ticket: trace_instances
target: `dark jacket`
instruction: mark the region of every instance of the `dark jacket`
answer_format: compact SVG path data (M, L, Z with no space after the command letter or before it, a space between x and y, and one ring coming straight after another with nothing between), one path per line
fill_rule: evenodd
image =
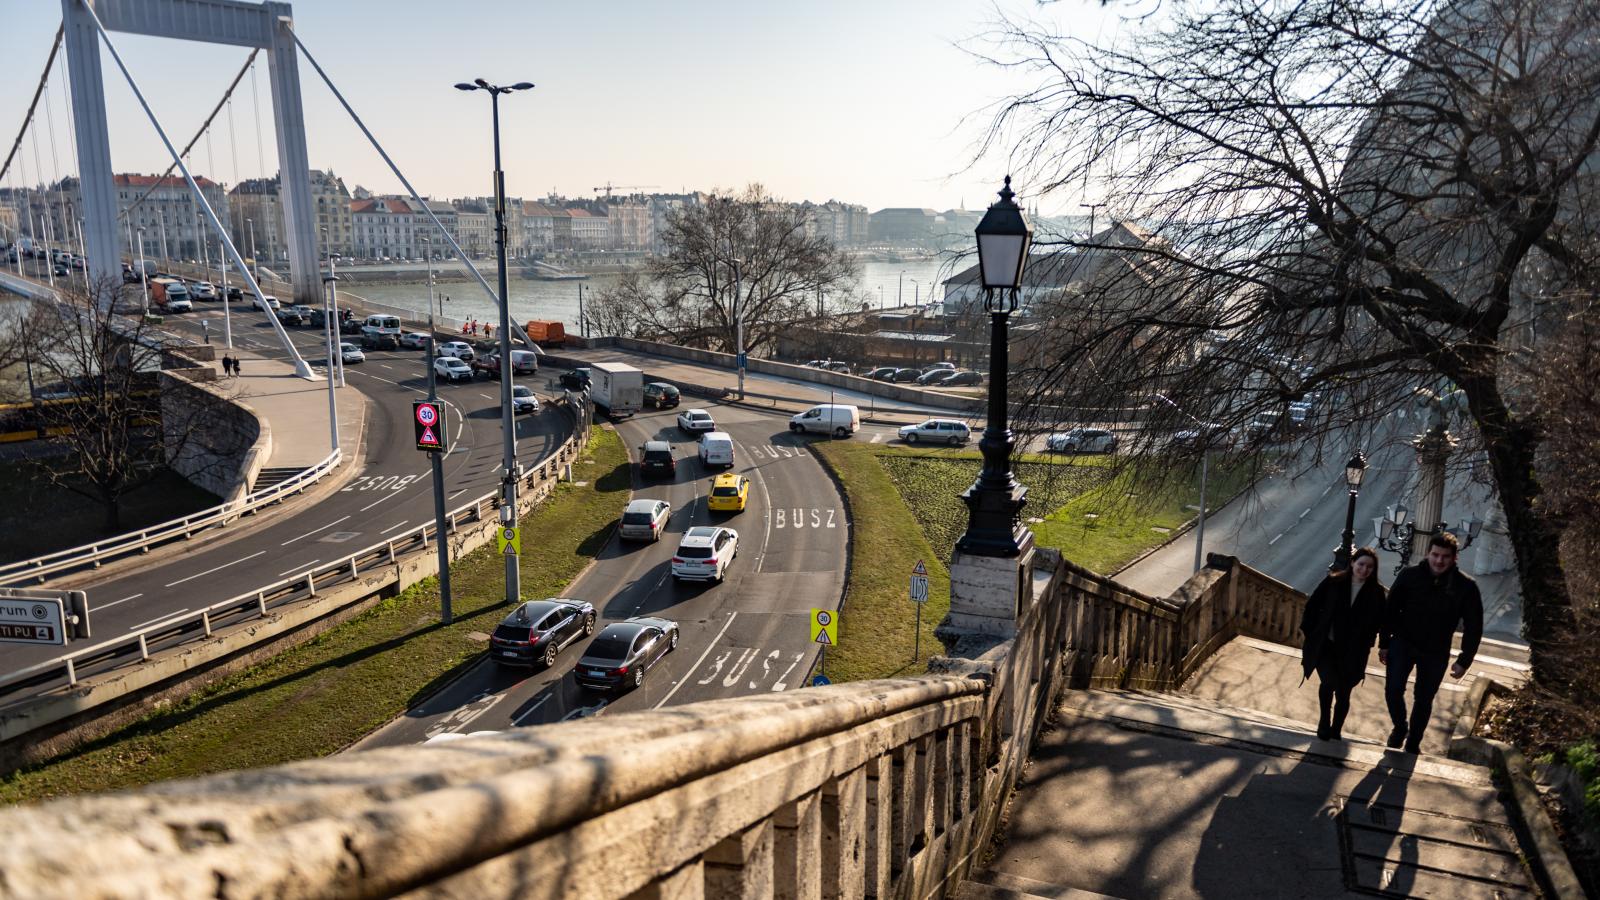
M1305 636L1302 657L1304 676L1309 678L1331 641L1341 658L1337 660L1338 670L1346 675L1350 686L1359 683L1364 677L1367 658L1382 626L1385 606L1385 590L1378 582L1376 574L1367 580L1352 603L1350 596L1352 581L1348 572L1339 572L1326 576L1309 598L1303 614L1300 629Z
M1471 664L1481 641L1483 618L1481 593L1474 580L1453 566L1442 575L1436 576L1426 562L1403 569L1390 590L1384 622L1379 638L1379 647L1387 650L1392 640L1401 639L1419 656L1448 659L1454 632L1459 624L1463 633L1461 651L1457 661L1464 668Z

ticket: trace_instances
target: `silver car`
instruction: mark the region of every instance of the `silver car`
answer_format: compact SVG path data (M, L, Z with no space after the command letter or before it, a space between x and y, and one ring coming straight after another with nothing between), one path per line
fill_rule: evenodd
M664 532L671 513L671 505L665 501L654 499L643 498L631 501L625 509L620 521L618 531L619 537L630 540L659 541Z
M971 433L967 424L958 420L934 418L918 424L903 426L898 431L899 436L905 443L912 444L923 442L946 444L954 446L968 443Z

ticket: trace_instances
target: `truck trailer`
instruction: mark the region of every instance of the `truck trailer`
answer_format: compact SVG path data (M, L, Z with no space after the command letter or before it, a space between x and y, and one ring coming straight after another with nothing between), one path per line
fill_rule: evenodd
M591 396L596 405L605 409L608 415L615 418L633 415L641 409L643 401L643 373L638 369L621 362L598 362L591 365Z

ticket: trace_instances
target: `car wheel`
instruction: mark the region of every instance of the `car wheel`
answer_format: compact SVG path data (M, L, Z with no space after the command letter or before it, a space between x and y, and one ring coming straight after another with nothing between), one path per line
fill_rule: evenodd
M959 446L964 442L962 438L958 436L952 436L948 442L951 446Z
M553 641L548 645L543 657L544 666L548 669L552 668L556 665L557 649L555 642Z
M595 629L596 617L591 613L585 617L583 635L585 637L592 635Z
M669 648L668 652L671 652L676 649L679 639L679 633L677 630L673 630L669 637Z
M798 434L802 432L803 428L799 424L791 423L789 428L792 433Z
M908 444L915 444L919 441L918 435L914 432L907 434L904 438L904 442Z
M642 685L644 678L644 670L641 664L641 667L636 669L633 674L633 688L637 689Z

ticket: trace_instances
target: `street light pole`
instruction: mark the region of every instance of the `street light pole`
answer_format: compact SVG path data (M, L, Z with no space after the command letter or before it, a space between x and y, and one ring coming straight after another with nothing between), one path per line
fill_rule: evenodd
M138 237L139 265L140 282L143 294L143 313L147 315L149 311L148 273L144 250L143 227L137 230ZM230 333L230 348L231 346L231 331Z
M1348 490L1348 503L1346 520L1341 543L1336 550L1334 560L1329 570L1341 571L1348 568L1354 553L1354 519L1357 500L1366 465L1366 458L1360 449L1356 449L1345 467L1345 478Z
M327 379L330 437L330 447L332 452L339 451L339 442L336 391L336 359L342 356L335 342L334 300L337 277L330 259L329 271L323 278L327 289L324 294L325 312L325 342L328 356Z
M519 469L516 457L516 434L512 400L513 380L511 325L508 300L504 173L502 169L498 99L501 94L534 88L532 83L522 82L509 86L496 86L480 78L471 83L456 84L460 90L484 90L490 94L493 139L495 223L500 322L499 331L499 366L503 445L502 503L500 509L500 523L503 528L515 528L517 521L517 492ZM519 557L508 553L505 558L505 598L508 603L520 602L520 580Z
M1194 571L1198 573L1204 564L1203 546L1207 509L1207 484L1210 436L1210 427L1196 418L1163 394L1156 392L1155 396L1195 423L1197 430L1197 437L1202 449L1201 472L1196 530Z
M743 400L745 396L746 359L744 341L744 324L741 306L742 282L742 261L736 258L732 261L735 275L733 304L732 308L735 326L736 360L739 399Z

